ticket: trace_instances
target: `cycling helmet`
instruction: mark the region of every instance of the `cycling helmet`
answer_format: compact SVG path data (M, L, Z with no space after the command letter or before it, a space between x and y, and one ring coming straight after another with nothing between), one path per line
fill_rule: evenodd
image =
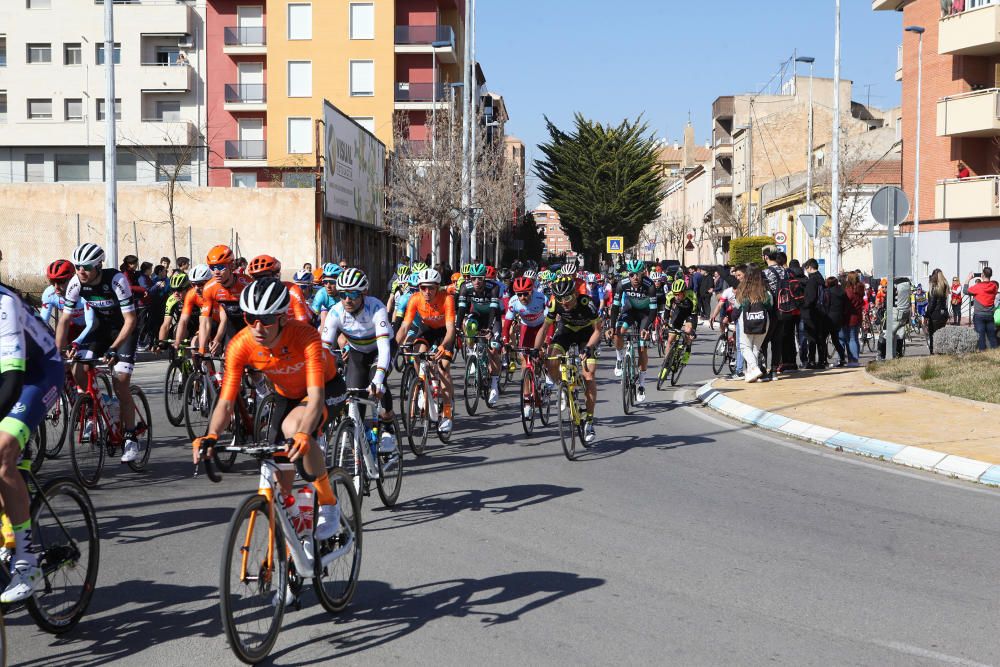
M675 279L671 286L671 291L674 293L682 293L687 289L687 285L683 279Z
M533 281L537 279L538 275L536 271L528 269L524 272L523 277L529 279Z
M568 259L559 270L562 275L574 275L578 272L578 267L577 263L575 259Z
M595 274L594 275L594 280L597 282L603 282L604 279L602 275L603 274L597 273Z
M234 262L235 258L231 249L225 245L217 245L208 252L206 259L207 264L211 265L216 264L230 264Z
M186 288L190 285L190 281L188 275L183 273L177 273L170 278L169 285L171 290L181 290Z
M416 289L419 285L419 273L411 273L406 281L408 285L412 289Z
M240 307L245 313L255 315L271 315L285 313L289 307L290 299L287 287L280 281L274 278L264 278L253 282L243 289L240 298Z
M574 276L564 275L557 278L551 285L552 292L558 297L563 297L575 293L575 281Z
M260 255L253 258L248 265L246 269L246 273L253 277L261 273L280 273L281 267L280 262L275 258L269 255Z
M310 285L312 282L312 275L310 272L303 269L296 272L293 276L293 282L300 285Z
M427 264L423 262L418 262L413 264L411 268L413 272L417 272L418 273L425 270L429 268Z
M398 264L396 271L397 276L401 279L405 279L411 272L409 266L405 264Z
M663 280L664 276L658 271L654 270L649 273L649 278L654 281L659 281Z
M355 268L349 268L342 272L337 279L337 288L341 291L367 291L369 286L368 278L363 271Z
M63 281L72 278L74 274L74 265L69 261L64 259L60 259L54 261L48 265L46 273L48 280L53 281Z
M513 261L511 265L510 270L514 273L523 272L525 268L524 262L518 259Z
M519 278L516 278L513 283L513 291L516 293L527 292L533 290L533 281L525 275Z
M439 272L433 269L425 268L418 273L418 285L431 284L440 285L441 277Z
M631 274L632 273L638 273L642 272L646 268L644 263L640 260L636 259L631 259L626 264L626 271Z
M464 276L469 276L470 274L472 264L466 263L461 268L461 274Z
M102 263L105 259L105 254L103 250L99 245L92 243L83 243L74 250L71 260L74 265L94 265Z
M324 278L338 278L344 271L338 264L332 263L325 263L321 269L321 276Z
M313 270L312 274L313 278L314 285L321 285L323 277L323 268L321 267Z
M474 278L479 277L487 277L487 268L483 263L477 263L470 265L469 270L469 275Z
M497 272L494 266L486 266L486 278L490 280L494 280L497 276Z
M499 276L500 280L505 282L509 281L512 277L512 271L506 268L499 271Z
M194 266L190 273L189 278L192 283L204 283L211 279L211 272L209 268L206 264L199 264Z

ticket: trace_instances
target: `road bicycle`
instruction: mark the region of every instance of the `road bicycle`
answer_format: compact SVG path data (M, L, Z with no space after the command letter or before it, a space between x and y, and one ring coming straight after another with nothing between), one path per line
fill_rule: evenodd
M650 349L655 345L659 357L663 356L665 352L666 338L666 331L662 324L662 319L657 315L651 332L650 339Z
M712 368L715 375L719 375L727 365L730 373L734 373L736 366L736 343L735 336L736 328L734 324L729 324L720 334L713 351Z
M41 630L58 635L70 631L79 621L87 610L95 588L99 565L99 531L94 507L85 489L70 477L60 477L41 484L32 470L31 461L24 456L17 466L29 491L33 542L43 579L34 595L22 602L0 606L3 615L24 606ZM0 557L0 588L6 588L10 581L10 561L13 554L9 549L2 549Z
M657 381L657 390L661 390L664 384L668 379L671 386L676 386L680 376L687 363L691 348L691 341L683 330L670 328L668 333L677 335L667 354L664 358L659 371Z
M432 352L402 352L404 356L415 361L417 365L417 371L409 385L406 406L402 413L409 446L415 455L420 456L424 453L429 430L433 427L442 442L447 443L450 439L452 431L441 431L440 426L445 400L440 366L432 358Z
M378 416L380 405L379 401L369 397L368 389L347 389L346 416L337 423L332 423L327 427L327 466L344 470L351 479L360 504L365 496L370 495L370 486L373 481L384 506L391 507L396 504L400 492L403 472L403 458L398 440L402 433L397 416L393 415L393 434L397 440L397 445L393 453L383 453L378 450L383 426ZM366 408L366 417L362 417L361 405Z
M257 443L239 446L215 445L223 449L255 458L260 464L259 492L247 496L234 513L226 532L220 571L220 612L228 643L238 659L250 665L261 661L272 649L280 631L285 607L298 600L306 581L311 581L322 606L330 613L339 613L348 605L356 589L362 554L362 530L359 501L349 478L343 470L332 468L328 470L329 479L340 506L340 527L332 538L320 541L313 539L312 518L317 515L317 501L313 493L312 512L304 511L296 518L289 509L296 505L294 493L287 497L275 483L277 473L290 464L277 462L274 458L285 454L290 440L277 444ZM211 459L204 459L204 470L211 481L220 482L221 477ZM307 483L316 479L307 473L300 458L294 463L299 475ZM208 445L203 444L202 457Z
M211 418L219 399L223 377L222 370L224 362L223 357L208 355L193 355L192 368L185 382L183 408L185 425L189 438L193 439L207 434ZM261 430L259 426L261 402L255 382L250 377L249 372L244 372L233 416L226 430L236 445L260 439ZM214 463L225 472L231 469L237 457L236 452L221 453L218 449Z
M481 334L474 336L474 343L468 354L463 392L467 414L471 416L476 414L480 399L485 401L488 397L490 388L489 357L487 350L487 344L490 338L488 335Z
M546 376L545 371L539 361L539 351L532 347L516 347L515 351L524 357L519 405L522 427L526 435L530 436L533 432L535 419L538 418L544 426L549 426L551 422L551 413L552 389L545 381Z
M573 461L577 459L576 443L578 439L584 448L588 449L592 446L586 442L584 430L585 424L583 415L580 409L580 392L582 384L582 376L579 356L574 349L563 354L548 357L549 360L558 360L559 366L560 380L556 388L556 394L559 398L559 431L562 448L567 459Z
M637 348L644 345L637 331L625 331L624 337L621 384L623 410L626 415L630 414L636 402L639 374Z
M71 371L67 367L65 383L61 388L58 399L46 415L44 422L47 438L45 444L44 454L45 458L56 458L62 450L70 430L70 419L72 408L70 397L75 396L76 390ZM107 392L110 396L111 390L109 379L107 385Z
M177 350L170 347L170 361L166 373L164 387L165 410L167 418L170 424L176 427L184 426L185 420L184 406L185 408L184 393L186 381L195 368L191 345L189 340L185 340ZM159 346L170 345L170 341L160 341Z
M72 467L77 478L84 487L95 488L99 482L107 456L115 456L124 450L124 428L117 408L118 400L114 393L103 391L111 382L98 380L102 376L109 376L112 368L97 360L86 360L76 359L75 362L83 366L86 373L86 385L82 393L78 393L70 418L71 429L70 450ZM152 440L152 423L149 405L143 390L133 383L129 388L135 409L134 422L134 435L140 449L140 458L127 463L133 471L139 472L145 469L151 452Z

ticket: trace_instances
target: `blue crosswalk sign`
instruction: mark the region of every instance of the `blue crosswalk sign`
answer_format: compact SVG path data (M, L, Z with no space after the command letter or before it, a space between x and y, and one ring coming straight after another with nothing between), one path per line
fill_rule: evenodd
M614 237L607 237L607 253L623 253L624 237L616 236Z

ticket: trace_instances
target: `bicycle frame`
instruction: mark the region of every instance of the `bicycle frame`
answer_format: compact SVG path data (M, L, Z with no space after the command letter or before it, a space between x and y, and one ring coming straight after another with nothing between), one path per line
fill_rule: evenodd
M97 387L97 378L100 372L96 362L76 361L85 365L86 385L83 393L89 396L94 406L94 418L101 421L104 425L108 434L109 444L116 445L121 444L123 440L123 431L115 428L116 422L111 418L100 399L101 393ZM85 415L81 413L81 419L86 419ZM114 391L112 383L112 393Z
M560 379L561 383L567 388L568 400L568 407L570 410L571 419L575 427L580 425L581 419L581 415L577 404L575 392L580 383L582 375L579 365L578 355L568 353L547 357L550 360L559 360Z
M361 451L365 466L367 476L372 479L378 479L380 464L373 458L365 437L365 420L361 417L360 404L364 404L371 410L370 414L377 414L381 407L378 401L358 395L357 392L364 392L368 389L349 389L347 399L347 413L354 423L354 442L356 451Z
M432 374L434 379L438 382L439 386L443 386L443 381L439 371L439 367L436 363L432 364L430 358L431 353L427 351L422 352L403 352L404 356L413 359L417 367L417 371L416 382L428 382L425 393L429 398L431 394L429 382ZM437 406L436 401L432 400L427 400L428 418L432 421L438 421Z

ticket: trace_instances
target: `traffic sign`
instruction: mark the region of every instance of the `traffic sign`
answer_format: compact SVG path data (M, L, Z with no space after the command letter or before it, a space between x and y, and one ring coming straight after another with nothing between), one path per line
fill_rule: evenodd
M873 216L880 224L887 225L891 224L897 225L906 218L909 212L910 204L906 195L900 188L893 186L885 186L878 190L871 200L870 206Z
M803 226L808 236L815 239L820 231L825 225L830 216L813 214L799 214L798 220Z
M780 245L786 243L787 237L785 233L781 231L779 231L774 234L775 243Z
M624 251L624 238L620 236L609 236L607 239L607 252L610 254L622 254Z
M776 246L777 252L780 252L787 253L787 246L783 244L777 244Z

